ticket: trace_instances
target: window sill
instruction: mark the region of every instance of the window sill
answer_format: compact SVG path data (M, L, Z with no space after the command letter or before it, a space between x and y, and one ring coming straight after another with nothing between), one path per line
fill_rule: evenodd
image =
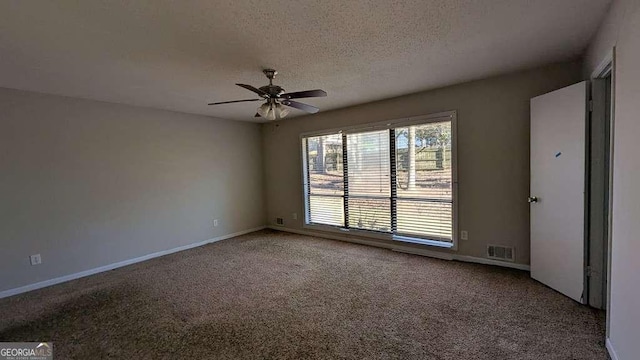
M409 237L405 236L393 235L391 240L397 241L425 245L452 249L454 246L453 242L449 242L434 240L430 240L426 239Z
M310 230L335 233L350 236L373 239L409 243L435 247L447 249L456 250L455 243L451 242L434 240L397 235L381 233L371 231L356 229L347 229L334 226L314 224L304 224L303 227Z

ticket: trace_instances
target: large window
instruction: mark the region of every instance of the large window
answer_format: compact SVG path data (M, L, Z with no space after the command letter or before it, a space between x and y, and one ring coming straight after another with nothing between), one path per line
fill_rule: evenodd
M396 240L418 242L452 244L454 239L455 219L455 138L455 112L439 114L379 125L371 125L366 128L338 130L320 135L303 136L304 183L306 214L306 224L335 227L344 230L368 231L372 234L386 235Z

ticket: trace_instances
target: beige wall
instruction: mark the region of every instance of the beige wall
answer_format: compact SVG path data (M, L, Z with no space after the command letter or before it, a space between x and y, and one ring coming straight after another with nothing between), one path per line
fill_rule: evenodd
M304 206L303 202L299 135L304 132L368 123L457 109L458 119L459 229L469 231L469 241L460 241L458 255L485 257L487 243L516 246L517 263L529 264L529 207L526 200L529 192L529 101L532 97L581 81L581 68L579 63L566 63L504 76L492 78L339 110L263 125L264 153L266 172L267 222L275 226L275 217L283 217L287 228L302 230ZM298 213L298 220L292 219L291 213Z
M263 186L260 125L219 120L207 117L5 89L0 90L0 291L62 276L264 225ZM29 254L41 253L43 264L30 266ZM220 218L220 225L214 229L211 218Z
M608 15L589 49L585 63L587 73L591 73L611 49L615 45L614 90L614 115L612 223L611 262L611 287L609 317L609 343L619 360L639 359L640 355L640 291L640 262L638 258L640 251L640 68L640 2L636 0L615 0Z

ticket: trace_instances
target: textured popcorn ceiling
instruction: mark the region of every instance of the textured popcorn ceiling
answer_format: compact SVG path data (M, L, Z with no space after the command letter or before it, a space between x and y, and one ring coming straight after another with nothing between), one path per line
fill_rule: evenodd
M230 119L252 121L258 102L209 107L206 102L253 98L252 93L233 84L238 82L261 86L267 82L260 69L273 66L280 72L275 82L290 91L322 88L328 92L328 98L304 100L325 110L363 103L553 62L574 59L582 54L605 12L611 0L451 0L357 1L332 0L312 1L178 1L144 0L126 1L7 1L0 2L0 86L201 114ZM290 116L303 114L295 109Z

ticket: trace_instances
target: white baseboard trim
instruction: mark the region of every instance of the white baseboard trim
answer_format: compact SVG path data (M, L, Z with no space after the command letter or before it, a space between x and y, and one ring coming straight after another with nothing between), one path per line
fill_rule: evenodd
M612 360L619 360L619 358L616 353L611 342L609 338L606 338L606 348Z
M159 257L186 250L242 235L261 230L266 228L266 225L213 238L199 242L186 245L162 251L149 254L139 257L87 270L76 273L63 276L3 291L0 292L0 299L38 289L54 285L118 268Z
M436 258L444 260L452 260L498 266L517 269L521 270L530 271L530 265L508 262L504 262L495 260L457 254L430 250L406 246L399 244L392 244L367 240L365 239L342 236L338 234L322 233L304 230L295 229L279 226L270 225L268 228L275 230L299 234L303 235L320 237L325 238L372 246L384 248L394 251L424 256Z

